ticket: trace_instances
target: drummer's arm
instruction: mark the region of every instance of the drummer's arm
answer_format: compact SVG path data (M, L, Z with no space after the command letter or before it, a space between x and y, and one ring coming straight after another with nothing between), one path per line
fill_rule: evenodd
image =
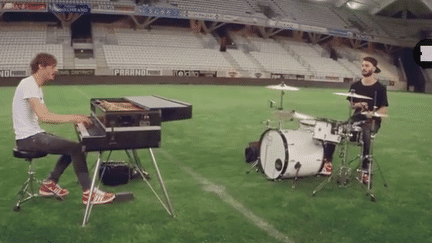
M363 111L368 109L368 105L367 102L350 102L352 108L354 109L361 108L362 112Z
M388 111L386 106L383 106L379 108L376 112L380 114L384 114L387 115L388 113Z

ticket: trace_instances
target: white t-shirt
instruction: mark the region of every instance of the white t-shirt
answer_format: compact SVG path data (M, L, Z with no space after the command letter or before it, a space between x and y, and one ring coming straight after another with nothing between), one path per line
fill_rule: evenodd
M30 98L38 98L44 104L42 89L37 85L33 76L29 76L29 77L22 79L18 86L17 86L13 100L12 108L13 122L13 127L15 131L16 140L23 139L45 131L40 127L40 126L36 115L32 109L30 104L28 100Z

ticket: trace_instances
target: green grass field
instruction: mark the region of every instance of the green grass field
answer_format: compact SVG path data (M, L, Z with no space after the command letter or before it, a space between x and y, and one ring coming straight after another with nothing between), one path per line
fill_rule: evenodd
M61 186L71 191L64 202L51 198L39 198L22 205L20 212L13 212L17 192L26 178L27 163L13 157L14 137L10 115L14 87L1 87L0 92L1 99L0 175L0 243L13 242L234 242L294 242L298 243L321 242L357 243L364 242L432 242L431 181L432 165L432 95L397 92L389 92L389 117L385 119L375 142L375 154L389 187L384 187L382 178L376 174L374 178L374 191L377 202L371 202L362 185L354 181L347 187L338 187L334 180L312 197L312 191L326 178L313 176L299 179L295 190L291 187L293 180L270 181L260 172L245 173L251 165L244 162L244 150L249 142L258 140L267 127L261 122L272 118L273 109L268 106L269 99L279 102L280 92L262 87L166 85L106 85L102 86L48 86L44 90L46 104L51 111L62 114L73 113L88 114L90 110L89 99L96 97L118 97L155 94L191 103L193 107L193 119L162 124L162 146L154 151L176 214L176 218L171 218L143 181L135 181L119 187L101 187L105 190L114 192L131 191L136 198L132 201L94 207L88 224L85 228L81 227L85 208L81 201L82 192L71 167L66 170L60 182ZM304 88L296 92L287 92L284 98L284 108L314 116L334 119L342 121L348 119L348 104L344 97L332 94L346 90ZM35 161L37 177L44 178L54 165L57 156L52 155ZM43 125L47 131L75 140L77 137L72 125ZM140 149L139 154L144 165L153 176L150 182L160 191L148 151ZM115 152L111 158L126 160L125 153ZM89 168L95 163L96 154L88 154ZM297 129L298 121L285 124L286 128ZM334 161L336 168L341 162L336 152ZM355 156L355 146L349 156Z

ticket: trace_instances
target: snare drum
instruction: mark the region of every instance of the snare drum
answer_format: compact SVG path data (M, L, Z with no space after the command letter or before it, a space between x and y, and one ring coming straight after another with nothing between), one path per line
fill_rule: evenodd
M268 179L291 178L296 177L297 169L295 168L297 163L301 164L298 174L299 177L315 175L318 174L322 164L323 156L323 147L322 143L312 138L312 132L305 130L281 130L269 129L263 133L260 139L260 166Z
M352 142L360 144L362 143L362 134L363 132L361 127L354 125L350 124L347 124L340 126L338 130L340 135L341 134L345 136L347 135L349 141Z
M336 127L336 123L334 123L326 121L317 121L314 130L313 138L319 140L327 142L340 143L341 139L341 137L338 133Z
M361 144L363 140L362 137L362 128L358 126L354 126L354 124L351 128L350 134L350 138L349 140L356 143Z

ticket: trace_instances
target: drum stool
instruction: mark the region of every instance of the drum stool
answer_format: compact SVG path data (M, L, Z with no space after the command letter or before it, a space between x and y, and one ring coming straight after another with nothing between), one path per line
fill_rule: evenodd
M25 151L14 148L13 153L14 157L23 159L29 163L28 172L28 179L24 183L21 189L18 193L18 201L14 207L14 211L19 211L21 204L31 199L40 196L37 192L38 188L34 188L35 184L41 185L41 180L36 179L32 164L33 159L45 157L48 154L45 152L41 152Z

